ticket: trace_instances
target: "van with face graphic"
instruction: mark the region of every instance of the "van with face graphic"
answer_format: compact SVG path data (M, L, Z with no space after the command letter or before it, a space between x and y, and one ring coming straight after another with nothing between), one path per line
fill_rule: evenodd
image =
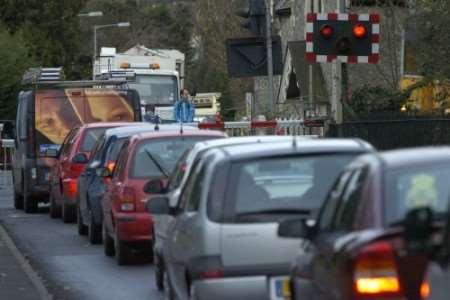
M14 202L16 209L24 209L28 214L37 211L39 202L48 202L49 184L49 172L56 160L61 145L72 128L91 123L104 122L133 122L141 120L140 101L138 93L134 90L123 88L125 81L61 81L61 69L34 69L25 73L23 81L27 88L19 94L16 119L15 140L15 151L13 161Z

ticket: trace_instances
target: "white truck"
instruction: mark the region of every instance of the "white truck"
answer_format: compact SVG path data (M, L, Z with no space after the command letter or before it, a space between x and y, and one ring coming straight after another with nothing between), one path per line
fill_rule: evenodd
M135 81L128 84L130 88L136 89L140 95L142 107L149 105L154 108L172 106L179 96L180 89L184 87L185 55L177 50L153 49L149 49L141 45L137 45L123 53L117 53L115 48L110 48L102 47L100 55L96 60L94 70L96 77L101 76L112 71L126 71L135 75Z

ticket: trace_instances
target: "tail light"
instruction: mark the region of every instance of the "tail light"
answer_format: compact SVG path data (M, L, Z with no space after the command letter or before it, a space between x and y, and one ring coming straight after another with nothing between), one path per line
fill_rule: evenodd
M428 283L429 282L423 282L421 285L420 290L420 294L422 299L424 300L429 298L430 294L430 287Z
M115 163L114 161L109 161L106 165L106 167L112 174L115 168Z
M75 199L77 192L77 180L71 179L65 179L67 180L63 181L64 185L64 192L65 196L69 199Z
M79 176L83 171L85 167L85 165L84 164L72 163L71 162L70 168L71 174L72 172L71 177L73 177L74 178Z
M354 287L356 295L361 297L368 298L382 297L386 298L397 297L401 297L402 293L398 276L395 259L395 253L390 243L382 241L383 242L377 242L364 247L358 254L355 261L354 278Z
M136 197L134 189L130 187L124 187L122 196L120 199L120 210L124 212L130 212L135 211L135 207Z

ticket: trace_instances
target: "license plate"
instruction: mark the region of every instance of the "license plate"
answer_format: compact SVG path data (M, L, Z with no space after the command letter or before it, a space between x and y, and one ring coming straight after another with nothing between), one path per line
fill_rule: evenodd
M271 300L286 300L291 298L291 292L290 288L289 277L272 277L270 280L270 288Z

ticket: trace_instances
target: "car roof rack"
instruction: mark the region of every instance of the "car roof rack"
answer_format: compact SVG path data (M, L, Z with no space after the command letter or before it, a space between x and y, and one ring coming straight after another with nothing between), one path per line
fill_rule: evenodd
M90 80L68 81L64 81L64 75L62 67L55 68L31 68L27 70L24 74L22 78L22 85L28 86L54 88L75 88L92 87L123 86L130 82L130 77L124 76L112 76L101 78L97 80Z

